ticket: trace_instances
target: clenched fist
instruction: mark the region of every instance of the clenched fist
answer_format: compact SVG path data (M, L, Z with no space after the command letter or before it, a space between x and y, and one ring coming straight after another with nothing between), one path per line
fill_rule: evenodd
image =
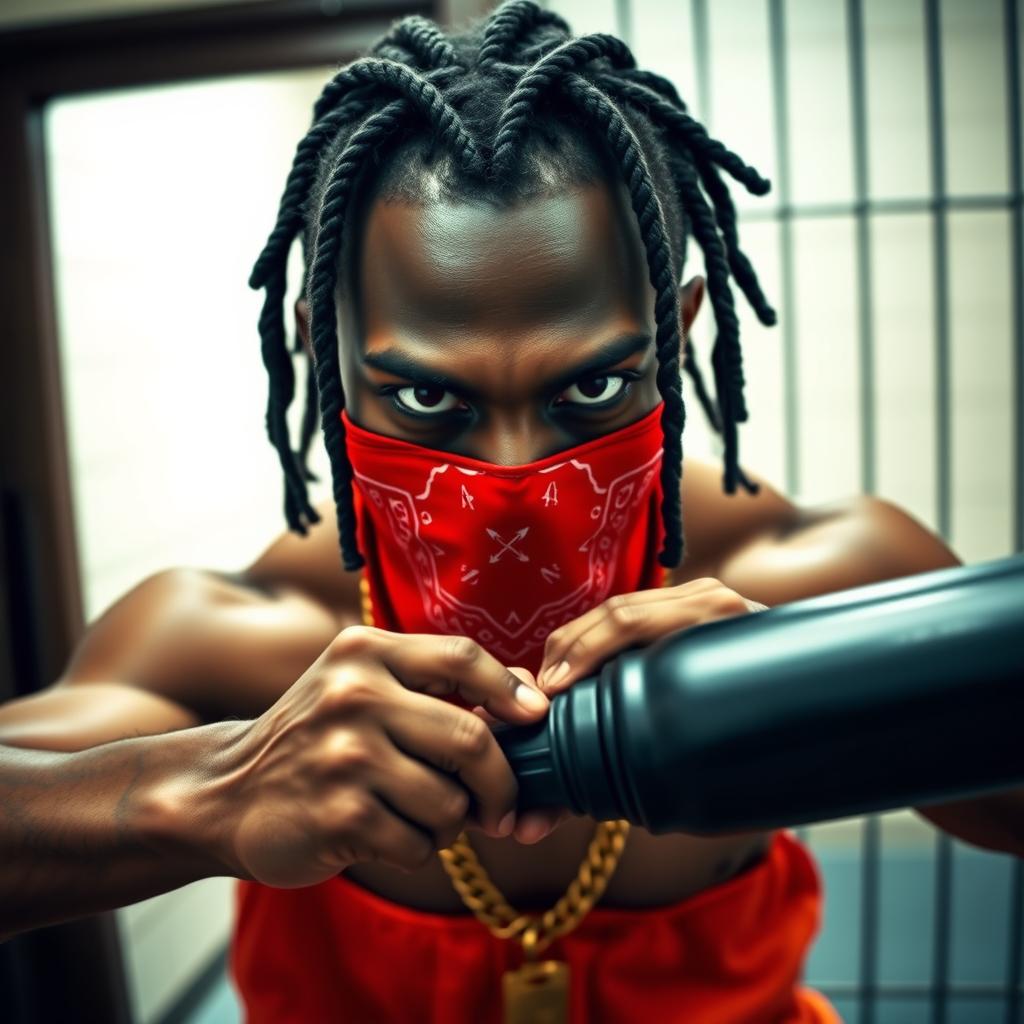
M265 713L239 731L216 781L223 810L222 851L232 874L283 888L319 883L358 861L378 861L409 871L420 867L439 849L449 845L467 824L480 826L492 835L507 836L514 828L517 787L514 776L490 729L480 715L436 698L452 694L506 722L525 725L546 713L548 702L526 673L521 679L468 637L394 633L373 627L353 626L343 630L302 677Z

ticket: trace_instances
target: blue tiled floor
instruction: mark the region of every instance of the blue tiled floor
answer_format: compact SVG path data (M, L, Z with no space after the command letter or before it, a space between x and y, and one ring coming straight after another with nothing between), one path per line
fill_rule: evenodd
M1002 985L1007 977L1007 927L1012 859L955 843L952 902L954 928L950 946L950 981L953 985L987 983ZM936 868L928 850L886 851L880 866L879 939L877 957L879 983L928 983L933 955L933 894ZM857 849L817 848L810 843L823 875L825 888L825 923L807 961L806 982L826 990L835 982L846 988L859 978L861 867ZM236 997L226 978L220 979L206 1000L187 1020L187 1024L239 1024L241 1017ZM1004 1000L953 996L949 1003L948 1024L1006 1024ZM930 1019L927 999L882 998L876 1003L876 1024L926 1024ZM844 1020L855 1024L859 1016L856 998L832 998Z

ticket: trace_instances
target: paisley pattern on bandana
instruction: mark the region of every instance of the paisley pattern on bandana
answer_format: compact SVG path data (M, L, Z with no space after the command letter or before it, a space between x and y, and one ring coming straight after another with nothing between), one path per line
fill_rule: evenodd
M360 548L364 554L377 625L393 631L467 635L473 638L505 665L538 669L545 640L553 630L599 604L612 594L657 587L661 579L656 557L663 534L660 515L661 403L648 414L624 428L530 464L508 467L447 453L365 430L342 413L354 477Z

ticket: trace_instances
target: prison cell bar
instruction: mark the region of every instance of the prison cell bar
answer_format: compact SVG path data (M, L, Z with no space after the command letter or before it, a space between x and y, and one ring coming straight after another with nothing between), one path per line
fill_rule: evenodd
M775 209L743 213L748 220L776 220L779 225L781 333L785 425L785 483L789 493L799 493L801 484L798 443L799 415L797 400L793 218L846 216L854 218L855 237L861 451L860 482L865 494L876 489L876 413L873 388L875 370L872 325L871 216L927 212L932 217L936 415L936 516L939 533L948 540L951 526L951 402L948 215L951 210L1009 210L1012 224L1011 274L1013 311L1014 463L1014 547L1024 551L1024 289L1024 184L1022 180L1020 54L1017 0L1004 0L1010 181L1008 194L950 196L947 191L940 9L938 0L923 0L931 197L875 200L869 196L865 48L862 0L846 0L846 23L853 144L854 195L851 202L793 204L791 192L785 0L767 0L776 158ZM859 1003L859 1024L874 1024L878 996L900 999L930 997L933 1024L946 1024L951 990L960 998L983 999L1005 996L1007 1024L1020 1024L1024 946L1024 860L1016 859L1012 867L1005 985L961 983L951 987L949 980L954 846L948 834L938 831L935 842L934 935L931 984L877 982L881 830L878 816L865 816L862 837L859 981L855 984L833 983L819 986L832 997L855 996ZM691 0L690 8L697 101L701 118L710 125L712 105L709 14L706 0ZM633 35L631 0L614 0L618 34L631 44ZM808 828L796 828L796 835L806 841Z

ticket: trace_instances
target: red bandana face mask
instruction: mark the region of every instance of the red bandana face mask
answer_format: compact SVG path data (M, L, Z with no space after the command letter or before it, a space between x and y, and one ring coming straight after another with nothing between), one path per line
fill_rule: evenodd
M539 670L546 638L552 631L615 594L659 587L664 572L656 559L664 534L660 511L661 402L649 414L624 428L526 465L502 466L429 448L375 433L356 425L342 412L354 482L358 542L364 555L376 626L395 632L467 635L476 640L504 665Z

